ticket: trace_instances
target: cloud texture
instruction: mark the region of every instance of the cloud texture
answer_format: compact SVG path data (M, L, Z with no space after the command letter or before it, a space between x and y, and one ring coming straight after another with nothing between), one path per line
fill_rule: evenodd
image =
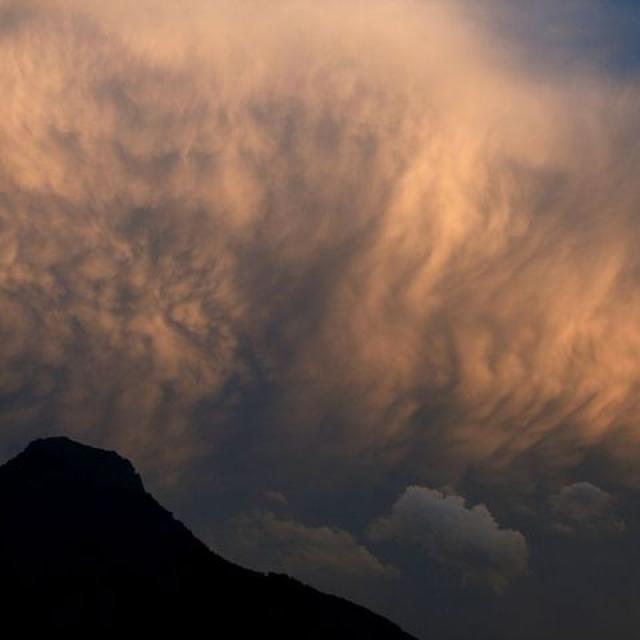
M110 443L169 473L235 435L238 404L258 385L270 397L263 427L282 453L314 451L317 459L367 460L380 470L406 465L418 475L434 472L452 481L470 467L495 477L525 458L550 471L575 465L593 446L605 451L627 482L635 482L640 351L637 211L640 108L637 84L581 71L569 78L544 75L512 60L509 42L498 38L460 2L375 1L272 2L205 0L124 2L3 0L0 4L0 297L0 420L7 442L45 430L62 430Z
M280 517L270 512L255 511L243 514L233 522L228 531L229 539L223 547L240 562L266 572L275 571L293 575L321 589L334 591L339 584L342 593L350 593L352 598L354 590L362 589L372 580L392 580L396 575L395 570L378 559L364 546L358 543L351 534L338 528L325 526L313 527L285 518Z
M612 501L611 495L588 482L580 482L563 488L560 493L552 497L552 505L556 512L569 520L582 521L602 517L610 509Z
M465 578L485 582L498 591L503 590L511 579L526 572L528 552L526 540L520 532L500 527L484 504L467 508L464 498L423 487L414 486L407 488L395 503L389 516L381 518L372 524L369 535L375 540L390 540L422 549L436 559L459 570Z

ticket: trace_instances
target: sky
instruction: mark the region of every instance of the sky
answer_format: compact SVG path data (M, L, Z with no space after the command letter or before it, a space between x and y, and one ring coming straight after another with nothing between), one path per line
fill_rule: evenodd
M7 460L35 437L62 434L119 451L133 461L151 491L215 550L248 567L286 573L382 612L422 639L628 638L640 623L640 467L640 209L640 6L630 0L321 0L0 0L0 406L0 457Z

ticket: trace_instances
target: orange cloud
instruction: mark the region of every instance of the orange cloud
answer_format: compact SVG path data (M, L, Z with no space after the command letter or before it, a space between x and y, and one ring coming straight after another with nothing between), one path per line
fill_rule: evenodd
M233 433L229 412L258 371L277 390L271 422L283 448L310 449L321 456L358 456L385 467L432 460L454 478L469 467L500 474L528 455L553 470L573 465L592 447L603 448L628 482L638 482L631 460L640 445L637 428L640 351L637 246L638 85L589 72L544 75L512 60L510 44L474 21L466 3L412 1L244 2L211 1L111 3L41 0L26 10L13 1L0 2L5 26L0 36L0 283L0 394L9 399L0 419L7 434L42 430L43 420L71 433L91 432L171 473ZM333 425L330 443L324 435L327 421Z

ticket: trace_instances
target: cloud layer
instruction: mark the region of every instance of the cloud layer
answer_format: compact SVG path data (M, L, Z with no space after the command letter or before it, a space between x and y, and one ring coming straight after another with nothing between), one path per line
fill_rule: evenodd
M498 478L524 458L549 471L575 465L592 447L603 449L627 482L636 482L637 425L640 346L637 247L639 89L630 80L606 80L594 72L554 78L511 62L509 45L476 20L464 2L276 2L171 2L109 3L44 0L28 3L1 2L0 87L6 98L0 106L0 335L0 419L8 441L45 430L61 430L107 441L170 473L235 436L237 407L257 385L270 397L263 425L283 453L314 451L319 459L363 460L380 469L404 466L452 481L470 467Z

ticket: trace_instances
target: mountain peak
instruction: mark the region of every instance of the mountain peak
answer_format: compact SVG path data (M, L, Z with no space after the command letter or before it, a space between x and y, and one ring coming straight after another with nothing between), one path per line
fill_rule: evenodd
M18 633L52 631L105 637L120 633L165 634L193 637L208 629L213 637L276 637L281 640L334 638L338 639L411 640L409 636L386 619L345 600L318 592L292 579L258 573L239 567L212 552L147 492L131 463L112 451L101 450L60 436L33 441L21 454L0 467L0 565L0 600L3 604L3 627Z
M15 472L20 471L30 476L31 482L43 481L56 484L70 484L104 490L115 490L144 491L142 480L130 462L116 453L80 443L63 436L38 439L30 443L24 451L6 465Z

